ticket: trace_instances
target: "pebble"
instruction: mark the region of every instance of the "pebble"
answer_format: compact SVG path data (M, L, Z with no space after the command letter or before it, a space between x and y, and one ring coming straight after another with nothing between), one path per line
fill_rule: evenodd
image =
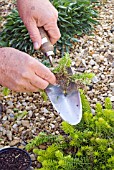
M110 85L113 89L114 87L114 83L110 83Z
M114 102L114 96L111 96L110 100L113 102Z
M105 75L102 74L101 77L103 81L105 79Z
M75 65L78 67L81 63L82 61L80 57L76 57L75 61Z
M3 136L7 134L7 133L6 129L3 128L2 132Z
M114 87L112 90L112 94L114 97Z
M112 63L112 68L114 68L114 60Z
M91 66L92 64L92 66L96 64L96 63L92 58L89 63Z
M36 159L35 155L33 154L30 155L32 161L35 161Z
M96 69L96 71L99 69L99 65L97 65L93 67L94 72Z
M6 134L9 140L12 141L12 132L9 130L7 130Z
M55 127L55 125L54 124L50 124L51 128L54 129Z
M40 120L44 121L45 119L45 117L40 117Z
M30 110L28 112L29 117L31 118L33 116L33 112L34 111Z
M21 125L23 123L19 120L16 121L17 125Z
M8 117L6 116L5 116L1 119L4 121L6 121Z
M11 127L14 129L15 129L19 126L16 124L15 124Z
M8 101L7 103L10 107L11 108L15 107L13 106L13 102L12 101Z
M114 77L114 69L111 70L111 75L113 75Z
M23 126L29 128L30 126L29 121L27 120L22 120L22 122L21 122Z
M99 81L99 80L95 75L92 80L93 83L98 83Z
M20 139L14 139L14 140L10 142L10 146L16 146L20 141Z
M87 66L86 63L85 59L82 59L82 64L86 67Z
M48 147L45 145L39 145L38 147L40 148L38 149L42 149L44 150Z
M6 112L6 114L13 114L13 111L11 109L7 109Z
M45 114L49 113L49 112L44 106L43 108L42 106L41 111Z
M19 132L22 132L24 129L24 127L20 127L19 130Z

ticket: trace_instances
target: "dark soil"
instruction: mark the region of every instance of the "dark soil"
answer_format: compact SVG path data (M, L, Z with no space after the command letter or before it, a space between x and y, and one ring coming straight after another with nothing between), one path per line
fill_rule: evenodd
M61 86L65 94L66 94L73 91L77 91L79 89L85 89L85 88L84 84L80 81L79 80L73 81L71 78L71 74L67 73L58 73L56 74L57 84L59 84Z
M9 148L7 149L2 152L0 152L0 170L28 170L29 167L31 162L30 163L30 158L27 154L27 153L19 149L20 150L18 150L14 148Z

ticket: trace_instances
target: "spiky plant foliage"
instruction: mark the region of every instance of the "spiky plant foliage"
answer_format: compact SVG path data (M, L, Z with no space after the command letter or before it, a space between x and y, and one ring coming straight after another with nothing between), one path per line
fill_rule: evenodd
M32 149L33 149L33 153L37 155L37 160L42 164L41 168L38 169L43 170L113 170L114 168L114 111L111 107L111 103L109 99L109 98L105 100L105 104L106 108L103 109L102 105L99 102L96 106L96 113L94 116L90 111L90 107L89 105L82 107L87 109L84 109L83 117L81 122L77 125L73 126L65 122L62 122L62 129L64 132L59 138L55 135L52 136L56 138L54 139L53 137L53 143L51 139L50 141L50 136L47 135L47 139L45 141L43 135L41 138L40 134L37 138L38 138L38 143L36 142L36 138L31 141L26 147L28 151ZM47 141L47 147L45 150L39 149L38 147L41 143L42 141L42 144ZM88 103L86 97L83 96L83 105L86 105ZM48 145L50 143L52 145Z
M58 48L64 53L64 51L68 51L68 50L70 46L71 48L73 40L75 42L79 41L73 36L75 35L80 36L83 34L88 33L93 29L93 25L97 23L97 21L93 18L97 17L97 13L93 8L90 0L82 0L84 1L78 0L71 0L73 1L65 0L51 0L52 3L58 11L59 12L58 25L60 29L61 33L61 38L58 42L56 46ZM10 46L29 53L34 53L34 51L33 46L28 33L21 19L18 14L18 12L16 9L11 12L11 14L6 17L6 23L2 32L0 36L0 46Z
M15 10L12 10L11 14L9 14L6 18L6 23L3 30L0 35L0 46L6 46L15 48L20 50L23 51L27 52L31 54L35 52L34 51L31 39L30 40L29 34L23 23L23 22L19 16L18 12L15 8Z

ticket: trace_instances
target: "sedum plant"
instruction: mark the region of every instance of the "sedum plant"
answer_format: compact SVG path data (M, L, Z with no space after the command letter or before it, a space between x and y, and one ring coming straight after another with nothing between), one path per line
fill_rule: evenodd
M61 38L58 42L56 46L56 47L64 53L64 51L68 51L68 50L70 46L71 48L73 40L75 42L79 41L73 36L75 35L80 36L88 33L93 29L93 25L97 23L97 21L93 18L97 18L97 13L94 9L92 5L90 0L82 0L84 1L78 0L71 0L73 1L67 0L51 0L52 3L58 11L59 15L58 21L58 25L60 29L61 34ZM11 12L11 14L6 17L6 23L3 30L0 35L0 46L10 46L29 53L33 54L34 52L33 46L26 28L25 27L20 17L19 16L18 12L16 9Z
M104 109L100 103L96 103L96 114L94 115L91 113L89 104L86 98L87 97L83 97L83 105L85 105L88 103L87 107L84 107L83 113L83 117L81 122L77 125L73 126L65 122L62 122L62 127L61 127L64 133L63 132L61 136L52 135L50 141L50 135L46 137L46 135L42 136L40 135L31 141L26 147L27 151L33 150L33 153L37 155L37 161L41 163L42 164L41 168L38 169L43 170L86 170L84 169L91 170L113 170L114 168L114 111L111 106L110 98L106 98L105 103L105 107ZM44 149L39 149L39 144L45 144L43 143L47 144L47 148L43 150ZM37 167L36 170L38 170Z
M53 69L53 73L54 73L57 79L57 83L62 87L65 92L69 91L72 86L72 82L76 84L75 85L76 89L82 89L87 86L86 85L90 84L91 81L94 76L94 74L92 73L77 73L73 74L72 71L71 67L72 63L72 61L69 54L67 53L65 53L65 54L59 61L58 65Z

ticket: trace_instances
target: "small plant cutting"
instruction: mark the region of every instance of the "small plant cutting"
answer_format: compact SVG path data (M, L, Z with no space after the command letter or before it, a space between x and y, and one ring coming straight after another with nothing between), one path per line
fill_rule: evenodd
M26 145L26 149L29 151L33 150L33 153L37 155L37 161L41 163L41 168L38 169L43 170L97 170L113 170L114 168L114 111L112 108L112 104L109 98L105 98L105 107L103 108L101 104L97 102L96 107L95 114L94 116L91 112L89 103L86 98L84 94L82 94L83 106L83 116L82 120L78 125L74 126L70 125L66 122L62 122L62 127L61 127L63 131L62 135L51 135L41 134ZM40 149L39 146L40 144L47 146L46 149ZM38 170L37 167L36 170Z
M92 78L94 77L94 74L92 73L78 73L72 74L71 69L72 61L69 54L67 53L65 53L65 54L60 60L57 67L56 67L52 70L55 75L57 79L57 84L59 84L61 86L65 93L67 93L67 91L69 91L71 87L70 86L70 85L72 82L75 83L76 90L83 89L85 86L86 85L90 83Z

